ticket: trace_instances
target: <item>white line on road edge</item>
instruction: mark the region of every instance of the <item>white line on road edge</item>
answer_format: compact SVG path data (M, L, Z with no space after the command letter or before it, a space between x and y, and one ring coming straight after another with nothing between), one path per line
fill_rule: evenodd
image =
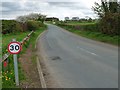
M38 36L36 40L35 48L36 50L36 45L38 40L42 34L43 34L48 30L43 31L39 36Z
M39 74L41 85L42 88L46 88L46 85L44 77L42 71L38 57L37 58L37 66Z
M47 88L45 80L43 74L40 64L38 57L36 58L37 62L37 67L40 80L41 86L41 88ZM37 43L37 42L41 35L45 33L46 31L46 30L43 32L37 37L35 45L35 50L37 47L36 48L37 45L36 46Z

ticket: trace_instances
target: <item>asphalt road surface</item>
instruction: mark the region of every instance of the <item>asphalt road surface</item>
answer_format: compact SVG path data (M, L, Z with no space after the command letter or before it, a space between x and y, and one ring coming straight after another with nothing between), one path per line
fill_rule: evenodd
M61 28L54 25L48 24L48 30L39 40L40 43L41 41L42 50L45 54L42 56L46 58L46 63L48 64L48 68L50 69L51 76L52 75L61 88L117 88L118 86L118 47L110 45L95 41L82 37L75 35L69 32L64 30ZM58 87L54 86L52 87L56 88Z

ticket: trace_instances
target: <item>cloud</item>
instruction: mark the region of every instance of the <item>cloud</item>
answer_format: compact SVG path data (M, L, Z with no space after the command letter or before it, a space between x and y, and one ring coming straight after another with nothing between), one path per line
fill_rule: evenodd
M19 11L21 8L20 3L14 2L3 2L2 5L2 9L3 13L5 11L11 12L10 11L14 12L12 11Z
M53 6L62 7L73 9L87 9L89 8L85 7L84 6L82 3L78 2L49 2L48 1L49 5Z
M68 16L70 17L77 16L81 18L85 17L86 16L95 17L95 15L91 8L94 3L93 1L94 1L96 0L92 0L92 3L91 1L90 3L91 0L89 0L89 3L88 1L84 0L79 0L79 2L74 2L78 0L73 1L75 0L69 0L71 2L67 2L69 1L67 0L61 0L61 2L58 2L55 0L55 2L48 2L51 0L33 0L35 1L31 0L23 0L19 1L15 0L7 1L9 0L4 0L2 3L2 8L1 13L2 11L2 17L0 17L1 18L16 18L18 16L22 15L36 12L39 13L45 14L49 17L53 17L53 16L57 17L61 19L64 19L64 17Z

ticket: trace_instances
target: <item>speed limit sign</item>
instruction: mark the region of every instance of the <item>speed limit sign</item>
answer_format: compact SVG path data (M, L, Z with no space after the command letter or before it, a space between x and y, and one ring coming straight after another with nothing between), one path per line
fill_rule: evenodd
M9 53L14 54L18 54L21 50L22 48L20 43L18 42L12 42L8 44L8 49Z

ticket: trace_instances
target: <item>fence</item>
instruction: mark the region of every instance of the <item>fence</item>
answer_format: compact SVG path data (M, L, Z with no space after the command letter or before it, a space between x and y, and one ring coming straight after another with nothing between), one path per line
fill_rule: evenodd
M11 54L8 52L5 54L4 54L0 62L0 64L1 62L3 66L3 70L6 71L7 71L9 62L9 58ZM23 39L20 43L22 47L25 43L25 42L29 41L30 37L34 31L32 31L24 38Z
M5 72L9 72L7 70L11 69L8 67L11 65L7 65L12 63L8 63L11 61L8 59L11 59L11 54L7 52L7 53L3 55L2 60L1 59L0 63L2 63L3 67L3 71ZM15 78L16 86L20 85L19 84L19 80L18 71L17 59L17 55L15 54L13 54L14 62L14 68ZM24 39L20 42L21 46L25 45L25 43L29 41L30 37L33 33L35 31L31 31L25 38L22 38ZM7 80L8 78L5 79ZM6 77L8 76L4 76ZM1 75L0 74L0 76L1 76Z
M20 42L22 46L23 46L25 42L29 40L31 35L34 31L32 31ZM2 62L4 62L10 55L10 53L7 53L3 55L1 63Z

